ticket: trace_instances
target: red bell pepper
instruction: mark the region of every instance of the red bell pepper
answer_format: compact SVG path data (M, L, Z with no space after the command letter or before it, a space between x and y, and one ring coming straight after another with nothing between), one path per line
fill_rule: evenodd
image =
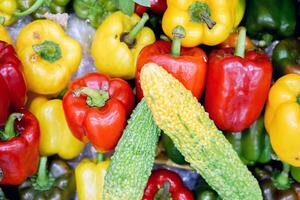
M170 73L182 83L187 89L191 91L196 98L200 98L204 89L206 79L207 63L207 57L204 51L198 47L192 48L188 48L180 47L181 38L183 38L185 34L183 27L179 26L173 30L174 38L172 43L163 41L158 41L144 48L141 52L138 58L137 64L136 83L136 91L138 99L142 99L143 95L140 83L140 71L143 66L147 63L152 62L157 64L161 66Z
M167 8L167 5L166 0L150 0L150 7L146 7L139 4L135 4L135 13L139 15L140 16L142 16L144 12L148 11L149 9L156 14L163 14Z
M144 191L144 194L142 200L164 199L168 199L177 200L193 200L194 198L192 193L184 186L180 176L174 172L166 169L160 169L153 171L151 175L148 180L147 185Z
M259 116L265 104L271 83L272 73L272 66L268 57L265 53L253 51L245 51L246 28L241 28L238 41L238 44L234 55L234 49L230 48L215 50L213 50L209 56L208 71L204 106L210 117L220 129L234 132L238 132L250 126Z
M12 45L8 44L4 41L0 41L0 74L5 82L7 87L6 94L10 100L10 106L13 110L21 108L25 104L26 98L27 88L25 80L22 71L23 67L19 59L17 58L16 53ZM8 107L1 105L0 116L0 125L2 125L6 122L8 112L7 111ZM0 83L0 85L2 84L4 83Z
M98 151L105 152L113 150L119 139L126 124L127 118L134 107L135 99L133 92L130 86L126 81L117 78L111 79L106 75L98 73L90 73L83 77L74 81L68 86L68 90L63 99L63 107L68 124L75 137L84 142L90 141Z
M5 122L9 113L10 99L8 95L8 89L6 84L3 78L0 75L0 126L2 126Z
M2 184L17 185L22 183L28 177L36 173L38 167L39 157L39 143L40 131L38 122L34 115L27 111L21 109L21 113L12 113L9 117L5 126L4 131L0 131L0 185Z

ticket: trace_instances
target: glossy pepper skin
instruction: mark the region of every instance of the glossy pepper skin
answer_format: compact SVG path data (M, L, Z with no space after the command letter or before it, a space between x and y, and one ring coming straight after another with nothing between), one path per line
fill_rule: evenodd
M248 128L240 132L225 132L225 136L232 145L234 149L238 154L243 163L247 165L253 165L257 163L268 163L271 159L272 150L268 135L264 127L264 120L262 115Z
M18 7L17 2L16 0L1 0L0 3L0 24L2 24L6 26L9 26L14 23L17 19L18 18L14 17L14 13Z
M166 153L167 157L173 161L175 163L180 165L187 164L183 156L180 152L175 146L173 142L169 136L165 134L162 134L161 139L162 143Z
M155 42L155 36L153 32L150 28L143 27L148 19L148 15L145 14L141 21L138 15L134 14L131 16L124 15L121 11L117 11L111 15L106 18L103 22L98 28L95 35L94 39L92 43L92 48L91 52L94 59L95 65L99 72L107 74L112 77L116 77L126 79L132 79L135 77L136 69L136 64L138 56L143 47L144 47ZM104 52L103 47L106 47ZM138 23L137 27L135 25Z
M276 77L279 77L283 75L291 73L300 74L300 39L292 38L288 38L283 40L282 40L278 43L273 51L272 58L273 67Z
M104 161L98 158L96 162L90 160L86 158L85 158L79 162L75 169L76 182L76 186L79 199L82 200L102 200L103 189L104 185L104 178L108 167L110 163L109 159Z
M88 20L88 21L94 28L98 28L98 27L103 21L106 17L110 15L117 10L117 8L113 0L74 0L73 2L73 6L75 13L79 18Z
M14 109L18 109L24 106L25 103L27 98L27 87L23 73L23 66L17 56L13 46L2 41L0 41L0 75L5 81L9 91L8 94L10 98L11 103L11 107Z
M132 90L127 82L121 79L111 79L106 75L95 72L86 75L70 83L68 90L63 99L63 107L68 124L75 137L84 142L90 141L98 151L103 152L109 151L113 149L117 143L125 127L127 118L133 109L135 102L134 95Z
M11 38L8 32L3 25L0 24L0 41L3 41L9 44L12 44L13 43Z
M271 83L272 73L272 66L268 56L264 53L253 51L246 51L243 57L234 54L234 50L231 48L214 50L210 53L209 58L206 88L205 99L204 106L210 117L215 123L219 129L235 132L238 132L250 126L259 116L263 108L266 101ZM235 50L238 50L245 47L245 43L240 43ZM244 29L241 38L245 38L246 34Z
M25 0L27 1L21 0L17 0L18 8L21 11L18 13L22 13L20 17L31 14L34 18L45 18L44 14L45 15L47 13L57 14L58 13L65 13L66 11L66 7L70 0ZM16 14L14 15L18 16L20 15Z
M49 20L35 20L23 28L18 35L16 46L18 55L24 67L24 73L29 90L35 93L44 95L57 94L65 88L70 80L72 75L77 69L81 61L82 52L80 44L74 39L68 36L60 25L53 21Z
M155 63L161 66L165 69L180 81L185 87L191 91L195 97L199 99L203 92L205 84L206 79L207 65L207 57L204 51L198 47L190 48L181 48L179 56L175 55L171 55L171 49L172 43L164 41L159 40L152 44L143 48L138 58L137 64L136 83L136 91L138 99L142 99L143 95L140 83L140 72L143 66L148 63L151 62Z
M38 122L34 115L27 111L23 110L19 113L15 113L11 114L8 120L4 130L0 134L0 170L2 175L0 175L0 185L18 185L20 184L36 172L38 165L39 157L39 153L38 148L40 135Z
M42 96L38 96L33 98L29 107L29 109L37 118L39 122L40 126L41 135L39 149L41 156L49 156L57 154L64 159L72 159L76 157L80 154L83 149L85 144L83 143L74 136L69 128L64 114L62 100L58 99L48 99Z
M266 0L262 1L258 0L247 1L247 8L245 16L245 21L246 27L250 36L255 37L259 39L264 39L264 37L283 37L283 38L292 36L294 34L296 23L296 5L294 0L287 0L283 1L279 0Z
M75 179L74 171L72 169L65 161L58 159L53 160L47 171L47 164L46 166L47 158L45 157L41 157L40 162L39 170L37 174L21 184L19 187L19 194L21 200L30 200L34 199L45 200L67 200L72 199L73 195L74 195L76 186Z
M149 10L156 14L160 15L164 13L167 8L167 5L166 0L150 0L150 7L146 7L138 4L136 2L135 7L135 13L139 15L140 16L142 16L143 13L149 11Z
M265 200L298 200L300 195L300 184L298 183L293 183L291 184L287 173L283 171L280 175L278 171L277 171L271 166L270 165L266 165L261 168L255 168L254 175L257 179L259 182L262 192L263 196ZM280 184L281 181L283 184ZM280 182L279 180L280 178L281 180ZM281 176L281 178L278 177Z
M300 120L299 116L300 110L300 75L296 74L288 74L280 78L275 82L270 90L266 107L265 114L265 126L268 133L270 137L271 144L275 152L281 160L296 167L300 167Z
M167 199L166 197L170 197L174 200L193 200L194 198L192 193L184 186L180 176L174 172L166 169L157 169L159 170L154 170L148 180L147 184L145 188L144 193L142 200L152 200L159 197L163 197L164 196L166 198L161 198L163 199Z
M186 47L194 47L200 44L204 44L212 46L220 43L224 41L229 35L232 29L235 25L237 6L238 8L238 0L233 0L229 2L224 0L210 0L206 1L190 0L167 0L167 9L163 16L162 23L163 31L168 37L172 38L172 32L175 27L179 25L183 26L186 31L186 37L182 41L182 45Z
M10 108L10 99L8 95L7 95L9 91L7 86L3 78L0 75L0 125L4 125L6 121L9 114Z

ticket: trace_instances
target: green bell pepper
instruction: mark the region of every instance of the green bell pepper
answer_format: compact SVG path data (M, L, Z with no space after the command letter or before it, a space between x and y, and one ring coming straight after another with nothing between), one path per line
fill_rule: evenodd
M300 167L295 167L291 166L291 175L293 179L299 183L300 183Z
M294 0L262 0L264 1L258 0L247 1L245 20L247 32L250 36L260 39L267 40L266 42L270 42L273 38L273 36L278 37L283 37L283 38L292 36L294 34L296 25L296 4Z
M21 12L16 12L14 15L17 17L22 17L27 15L31 15L35 18L44 18L44 14L49 13L55 14L59 13L63 13L67 10L66 9L67 4L72 0L17 0L18 7Z
M208 185L204 179L200 178L199 182L195 190L195 200L221 200L221 199L217 193Z
M165 134L162 134L161 138L163 146L165 150L167 157L169 158L175 163L180 165L187 164L183 156L175 146L173 142L170 137Z
M115 0L74 0L73 3L73 7L76 15L80 18L85 19L95 28L97 28L107 16L111 14L117 10L117 7L114 1Z
M274 72L276 77L279 77L286 74L293 73L300 74L300 40L295 38L289 38L283 40L278 43L274 49L272 57L272 60Z
M70 166L65 162L61 160L56 160L52 161L49 167L49 173L47 169L47 157L41 157L40 162L38 173L36 176L31 177L26 181L19 186L20 199L25 200L39 199L40 200L72 199L73 194L74 196L76 186L74 173Z
M264 120L262 116L261 116L248 128L240 132L233 133L229 132L224 133L229 142L230 142L244 164L252 166L257 162L260 163L266 163L271 160L272 150L268 135L264 127Z

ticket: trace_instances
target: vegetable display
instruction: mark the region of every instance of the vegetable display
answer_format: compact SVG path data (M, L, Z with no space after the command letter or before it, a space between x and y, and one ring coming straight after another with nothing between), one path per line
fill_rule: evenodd
M34 115L27 111L23 110L22 112L18 113L12 113L9 117L6 123L4 130L0 132L0 184L16 185L20 184L36 172L38 166L39 154L38 148L40 135L38 122Z
M175 145L193 168L197 170L203 177L218 193L224 200L228 199L262 199L261 192L257 182L245 166L240 160L237 154L233 149L231 145L216 127L202 107L188 90L176 79L161 67L155 64L151 63L143 67L141 73L141 84L147 104L151 110L155 121L160 128L174 141Z

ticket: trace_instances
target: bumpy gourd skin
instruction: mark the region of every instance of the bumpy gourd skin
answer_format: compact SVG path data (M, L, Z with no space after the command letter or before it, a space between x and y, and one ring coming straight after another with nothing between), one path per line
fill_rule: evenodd
M105 178L103 200L139 200L142 198L149 176L150 176L154 161L156 148L160 133L160 129L156 125L153 119L151 112L147 106L146 102L143 99L137 106L133 112L126 128L117 146Z
M207 182L220 196L224 200L262 200L262 195L258 183L248 170L246 166L241 162L238 156L224 136L216 127L195 97L177 80L170 75L162 68L155 64L150 63L144 66L141 72L141 84L146 102L152 112L155 121L160 128L174 141L175 145L183 155L188 163L203 176Z

